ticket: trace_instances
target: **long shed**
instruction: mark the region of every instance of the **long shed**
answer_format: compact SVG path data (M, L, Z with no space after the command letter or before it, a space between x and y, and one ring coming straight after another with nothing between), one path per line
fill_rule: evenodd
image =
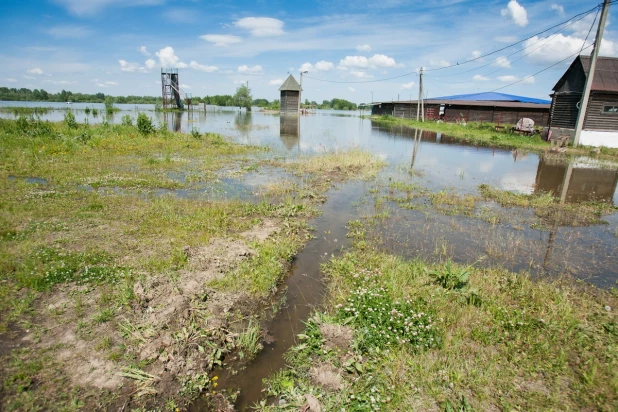
M604 57L598 57L589 100L582 132L580 138L580 143L584 145L618 147L618 58ZM566 134L573 136L579 112L579 108L590 67L590 56L577 56L553 88L551 108L550 127L553 133Z
M299 109L301 87L294 77L290 74L288 77L280 87L279 89L280 93L280 112L285 114L298 113Z
M499 93L489 92L432 98L424 100L424 117L431 120L458 121L458 120L513 124L523 117L531 118L538 126L547 126L549 119L550 101L545 100ZM390 115L401 118L416 118L418 101L398 101L374 103L372 107L372 115Z

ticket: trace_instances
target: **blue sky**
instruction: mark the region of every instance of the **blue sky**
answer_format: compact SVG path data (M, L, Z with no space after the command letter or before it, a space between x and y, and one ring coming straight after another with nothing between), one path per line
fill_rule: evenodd
M113 95L159 95L160 67L179 67L182 88L196 96L233 93L240 83L248 81L254 97L278 99L278 85L292 72L298 80L300 69L309 71L303 81L303 98L319 101L336 97L358 102L377 101L416 98L418 91L418 76L414 74L382 82L358 83L399 76L426 68L425 89L429 97L494 90L510 84L565 58L580 49L595 17L595 13L561 27L493 55L469 62L473 59L544 30L596 5L598 1L566 0L535 1L531 0L371 0L240 1L172 0L25 0L0 3L0 34L2 38L0 85L10 87L42 88L49 91L100 92ZM572 59L499 92L546 98ZM601 55L618 56L618 34L613 31L611 13L601 50ZM351 83L328 83L313 79L320 79ZM457 67L436 70L457 62ZM594 29L585 45L594 39Z

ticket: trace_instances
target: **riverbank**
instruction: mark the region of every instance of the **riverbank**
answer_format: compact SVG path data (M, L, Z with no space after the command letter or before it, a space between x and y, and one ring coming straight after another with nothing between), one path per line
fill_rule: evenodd
M495 131L495 124L490 123L468 122L465 126L460 124L431 121L420 122L413 119L405 119L388 116L370 116L372 121L385 126L398 125L442 133L454 139L467 143L481 146L496 147L511 149L520 149L540 153L549 149L550 144L541 139L539 135L528 136L511 133L508 131L512 125L505 125L505 131ZM585 147L575 148L569 147L565 155L585 155L604 158L618 158L618 149Z
M370 224L352 220L347 227L354 243L347 254L330 260L323 268L330 282L326 306L315 313L287 357L289 369L281 371L268 382L269 410L292 410L308 406L316 410L352 410L580 410L589 409L611 411L618 400L618 382L616 372L618 335L617 294L576 283L567 278L549 281L535 280L500 269L458 265L448 261L434 265L420 260L406 260L380 251L367 234Z
M64 122L52 123L26 119L0 121L0 314L0 365L4 373L0 402L3 410L114 409L182 409L207 388L216 391L217 381L211 374L215 367L226 368L233 356L248 360L259 351L266 332L259 325L279 307L280 288L294 257L312 235L307 220L318 215L325 194L335 183L360 177L359 163L381 165L372 155L358 151L337 153L337 168L327 155L289 162L280 169L265 163L268 149L232 143L216 133L181 134L154 127L143 115L136 125L79 125L69 115ZM241 191L245 177L264 167L269 168L269 176L259 190Z

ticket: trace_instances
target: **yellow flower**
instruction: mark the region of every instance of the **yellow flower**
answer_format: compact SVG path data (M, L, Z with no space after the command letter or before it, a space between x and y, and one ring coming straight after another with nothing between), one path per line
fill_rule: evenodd
M218 376L215 376L211 379L214 381L218 380Z

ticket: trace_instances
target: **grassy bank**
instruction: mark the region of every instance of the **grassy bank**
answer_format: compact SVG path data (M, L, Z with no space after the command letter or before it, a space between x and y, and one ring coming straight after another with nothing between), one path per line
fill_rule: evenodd
M577 284L568 279L534 282L525 275L517 275L498 268L484 269L450 263L428 264L420 260L407 261L375 250L364 235L366 229L360 221L349 224L350 236L354 238L354 248L344 255L323 266L330 282L327 306L310 320L288 357L289 368L268 381L268 394L279 400L272 406L262 405L264 410L297 410L304 405L320 405L323 410L592 410L612 411L618 401L618 324L615 312L618 301L616 295Z
M549 149L549 143L541 139L539 135L527 136L515 134L508 131L512 125L505 125L506 131L495 131L496 124L487 122L468 122L465 126L455 123L450 123L431 121L422 122L411 119L396 118L392 116L384 115L382 116L372 116L371 120L384 126L401 125L414 128L442 133L451 138L467 143L481 146L500 147L510 149L520 149L537 152ZM602 147L601 148L587 147L570 148L566 151L568 155L584 155L611 158L618 156L618 149Z

